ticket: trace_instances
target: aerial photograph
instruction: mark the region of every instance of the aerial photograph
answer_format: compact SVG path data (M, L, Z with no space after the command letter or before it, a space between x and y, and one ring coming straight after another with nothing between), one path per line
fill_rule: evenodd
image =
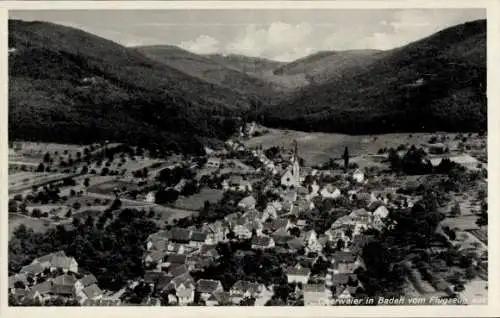
M8 10L8 306L381 306L404 305L449 306L488 305L488 180L486 67L487 35L486 9L447 8L443 9L407 9L117 10Z

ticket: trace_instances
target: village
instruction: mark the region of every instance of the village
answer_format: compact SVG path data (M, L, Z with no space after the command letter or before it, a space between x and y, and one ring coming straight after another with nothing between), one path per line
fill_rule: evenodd
M136 212L155 224L157 231L147 235L141 246L142 276L130 279L118 290L108 290L100 285L99 274L81 267L78 255L59 250L20 262L16 268L9 266L9 299L12 303L108 306L135 305L275 306L280 305L309 306L328 306L357 303L348 300L368 299L398 290L401 296L429 299L457 298L470 301L487 299L487 170L485 136L434 136L413 145L403 144L397 149L381 149L372 153L352 155L347 147L322 164L312 164L306 161L298 142L294 140L289 146L249 146L246 140L264 138L267 130L254 123L248 123L219 149L205 149L206 156L190 157L172 154L165 158L139 148L107 143L83 147L75 146L38 148L31 143L12 145L9 156L9 234L14 237L27 229L42 233L58 226L70 231L87 222L92 223L105 213L121 219L124 210ZM436 184L446 190L436 209L441 216L434 222L426 243L394 260L401 272L400 281L387 281L392 274L379 269L381 256L374 252L379 245L401 235L402 224L430 206L420 203L428 199L425 184ZM408 237L419 234L408 229ZM425 173L413 172L421 168Z

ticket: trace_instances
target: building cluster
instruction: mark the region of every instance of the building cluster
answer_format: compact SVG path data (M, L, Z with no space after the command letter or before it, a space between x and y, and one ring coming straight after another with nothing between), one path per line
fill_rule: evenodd
M59 299L76 301L80 305L116 305L121 301L112 295L107 294L99 288L97 279L92 273L80 273L78 264L74 257L69 257L62 251L51 253L35 259L29 264L25 266L16 274L9 277L8 281L10 294L16 296L19 300L28 299L43 304L55 299Z

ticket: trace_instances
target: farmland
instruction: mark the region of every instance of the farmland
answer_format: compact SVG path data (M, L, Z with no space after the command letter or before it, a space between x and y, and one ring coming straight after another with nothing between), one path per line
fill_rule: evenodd
M175 203L175 207L179 209L191 210L196 211L200 210L204 206L204 202L207 201L211 203L216 203L222 198L223 194L223 190L205 188L200 191L200 193L196 193L188 197L184 197L182 196L177 199Z
M412 145L419 146L428 143L433 136L446 136L449 140L450 152L458 147L459 141L455 140L459 134L455 133L399 133L375 135L350 135L331 133L303 132L299 131L272 129L266 129L270 132L261 136L251 138L243 142L246 146L253 147L260 145L264 148L268 148L274 146L279 146L289 148L295 139L301 152L298 154L304 159L306 165L316 165L321 164L331 158L341 158L345 148L348 147L350 155L354 157L360 157L359 159L353 158L353 162L357 160L361 161L364 166L368 163L365 161L371 161L369 154L376 154L380 148L396 148L401 145ZM467 142L472 147L486 147L485 143L479 138L475 134L473 138L469 137Z

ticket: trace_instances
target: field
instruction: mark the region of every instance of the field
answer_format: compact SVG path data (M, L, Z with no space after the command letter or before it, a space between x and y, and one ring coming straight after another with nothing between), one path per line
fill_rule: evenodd
M469 230L479 229L479 226L476 225L477 216L473 215L469 215L465 216L462 216L444 219L441 223L444 226L448 226L451 228L459 228L459 229L464 231Z
M123 163L120 157L116 156L111 163L108 168L110 170L122 171L125 170L130 176L135 171L145 168L149 168L156 164L161 164L165 163L165 160L155 159L149 158L147 157L143 158L135 155L135 160L131 159L128 155L125 158ZM89 170L95 170L99 173L106 166L104 161L99 167L96 163L92 163L89 167Z
M222 198L223 194L223 190L204 188L199 191L201 192L187 197L180 196L178 200L175 203L175 207L181 209L192 210L197 211L203 208L205 200L211 203L216 203Z
M38 219L24 216L17 214L9 214L8 221L8 227L9 239L12 235L12 234L17 227L22 224L36 232L44 232L51 227L51 222L47 220Z
M432 136L440 136L445 135L449 137L449 141L453 144L453 140L457 134L453 133L411 133L372 135L351 135L328 133L312 133L288 130L269 129L269 133L262 136L252 138L244 142L245 145L252 147L261 145L265 148L276 146L281 146L287 148L291 148L293 141L296 140L298 144L299 154L305 161L307 165L312 165L321 164L331 158L339 158L343 155L345 147L348 147L351 156L362 156L364 160L368 154L376 154L380 148L390 147L397 148L399 145L404 144L420 146L428 143Z
M59 173L30 172L29 172L17 172L9 175L9 192L13 192L31 188L33 185L37 185L65 178L65 177L70 176L69 174Z
M113 181L108 181L101 183L92 185L88 188L88 192L90 192L105 195L113 195L115 189L119 190L119 191L125 188L130 191L133 187L134 188L138 186L134 183L124 181L116 180L111 180Z
M18 161L31 160L35 161L39 164L43 159L44 155L48 152L51 156L55 157L56 151L60 156L65 155L70 155L75 159L77 152L83 153L84 146L71 144L41 143L35 142L14 142L14 150L9 152L9 160L19 159L23 159Z

